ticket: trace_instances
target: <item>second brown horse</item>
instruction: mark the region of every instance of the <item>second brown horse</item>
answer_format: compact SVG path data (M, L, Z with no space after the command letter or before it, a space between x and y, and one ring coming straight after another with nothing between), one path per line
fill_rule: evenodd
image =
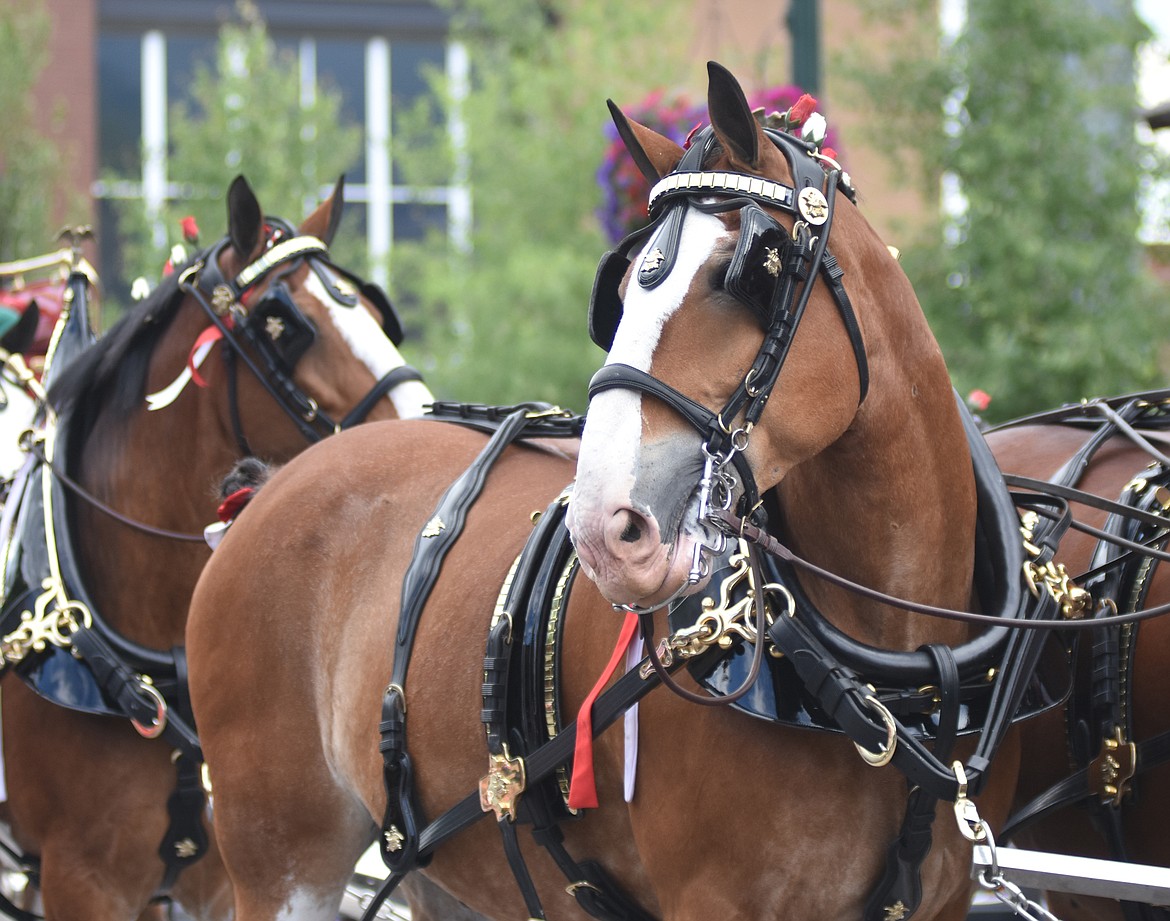
M170 278L90 349L58 372L52 394L58 411L69 418L70 450L54 461L57 470L76 484L67 490L70 526L84 587L100 618L132 644L164 652L183 644L188 599L210 552L198 535L216 516L218 483L243 453L283 462L326 433L370 395L361 412L376 420L419 413L429 395L415 374L376 384L404 362L385 332L397 323L384 299L369 300L359 280L329 263L326 247L341 214L340 189L297 228L266 217L242 177L228 193L228 232L224 240ZM9 817L17 841L27 854L37 857L46 919L135 919L156 896L172 896L197 918L225 919L231 915L231 889L213 842L210 853L172 879L158 853L168 827L168 800L177 782L170 744L140 736L127 720L64 708L39 697L10 670L3 681L3 722ZM257 335L242 337L249 323Z

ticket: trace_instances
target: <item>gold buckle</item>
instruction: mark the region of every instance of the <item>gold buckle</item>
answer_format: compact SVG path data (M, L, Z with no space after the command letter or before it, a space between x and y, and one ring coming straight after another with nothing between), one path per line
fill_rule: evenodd
M526 774L523 758L512 759L505 744L502 753L489 755L489 773L480 779L479 786L481 807L484 812L493 812L498 822L506 816L511 822L515 820L518 801L526 786Z
M1116 727L1113 736L1103 739L1100 754L1089 764L1089 786L1100 797L1102 804L1119 805L1129 789L1129 782L1136 773L1136 745L1125 740L1121 727Z

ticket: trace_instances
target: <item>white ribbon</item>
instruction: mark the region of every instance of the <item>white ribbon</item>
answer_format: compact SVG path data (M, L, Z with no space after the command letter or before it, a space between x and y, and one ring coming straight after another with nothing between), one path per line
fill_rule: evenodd
M192 366L196 369L200 368L202 363L217 340L213 340L202 343L194 352L189 363L185 364L179 375L167 386L161 390L146 396L149 411L155 411L165 408L173 403L192 379Z
M632 802L634 794L638 747L638 703L635 702L624 714L624 798L627 803ZM642 657L643 649L643 639L641 633L637 633L632 639L627 649L626 658L626 671L639 666Z

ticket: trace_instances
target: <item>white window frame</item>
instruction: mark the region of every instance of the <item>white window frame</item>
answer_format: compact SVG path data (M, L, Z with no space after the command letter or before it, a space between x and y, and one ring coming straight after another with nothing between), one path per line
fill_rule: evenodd
M471 203L465 124L460 111L468 89L469 61L466 47L457 41L446 43L445 69L455 106L446 124L455 153L455 172L450 185L419 187L393 184L391 148L391 56L394 42L383 36L373 36L365 42L365 182L346 185L346 201L364 204L367 208L366 241L372 280L384 285L388 282L388 262L394 245L393 205L410 203L446 205L448 238L463 251L470 247ZM167 169L168 111L166 34L157 28L142 33L140 83L143 157L140 181L94 182L93 195L102 199L143 199L155 243L160 248L166 245L167 235L161 216L166 199L182 199L182 185L169 179ZM316 94L316 41L305 37L298 44L299 74L302 103L311 104ZM332 187L323 185L321 195L327 195Z

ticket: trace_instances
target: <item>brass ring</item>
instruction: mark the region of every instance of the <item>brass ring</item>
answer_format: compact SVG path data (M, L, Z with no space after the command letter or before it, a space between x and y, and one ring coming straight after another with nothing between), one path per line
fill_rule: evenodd
M763 589L766 594L775 593L779 593L783 595L786 603L786 609L781 616L792 618L796 617L796 603L793 595L789 589L783 583L765 583ZM773 622L776 616L773 612Z
M179 275L178 282L179 287L184 289L189 286L191 278L199 273L203 267L203 262L200 260L194 263L185 270Z

